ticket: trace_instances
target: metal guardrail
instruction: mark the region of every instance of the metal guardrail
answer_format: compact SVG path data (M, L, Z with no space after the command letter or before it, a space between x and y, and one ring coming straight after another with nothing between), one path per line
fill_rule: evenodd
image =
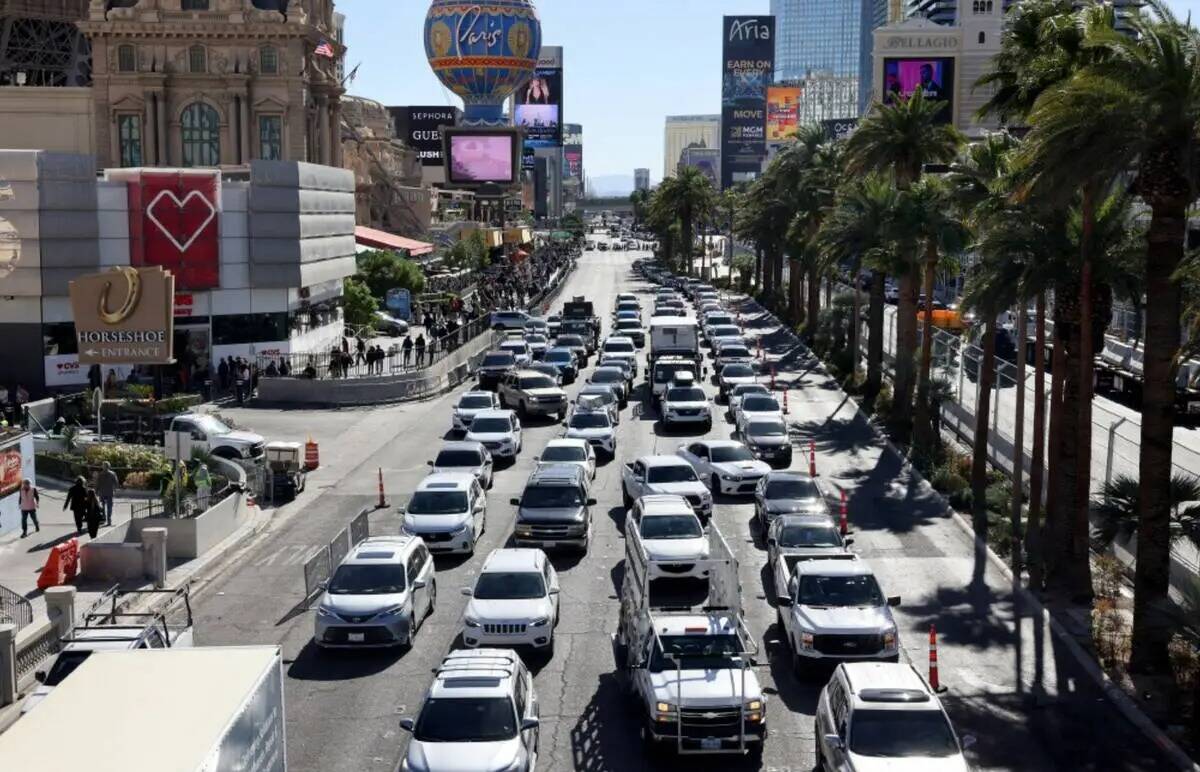
M311 599L322 589L323 583L329 579L333 570L353 548L369 536L369 516L370 508L363 508L333 539L306 560L303 570L305 589L305 600Z
M17 648L15 664L17 685L25 685L41 663L61 650L62 644L56 626L48 621L44 621L41 625L41 630L37 631L37 635L27 640Z
M20 630L32 622L33 617L31 604L28 599L0 584L0 623L14 624Z

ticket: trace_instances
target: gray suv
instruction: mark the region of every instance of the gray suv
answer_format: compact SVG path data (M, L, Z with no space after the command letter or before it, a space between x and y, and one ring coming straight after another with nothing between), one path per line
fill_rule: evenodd
M515 546L539 547L545 549L571 548L586 554L590 540L592 521L590 507L596 505L597 501L589 496L589 480L583 469L577 465L563 465L540 466L528 479L522 497L511 499L511 503L518 508L514 536Z
M505 374L500 380L499 393L503 406L518 410L522 416L535 415L555 415L560 420L566 416L568 404L567 395L550 376L539 372L523 369Z

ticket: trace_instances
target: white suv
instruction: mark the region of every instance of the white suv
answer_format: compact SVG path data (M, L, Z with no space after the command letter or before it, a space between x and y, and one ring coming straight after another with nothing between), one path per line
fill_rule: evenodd
M422 480L407 505L399 509L403 516L402 529L404 533L421 537L432 552L473 554L476 542L486 528L486 495L477 477L473 474L455 473L433 473Z
M495 393L490 391L468 391L461 395L452 412L452 430L456 432L467 432L475 415L483 411L501 409L500 397Z
M699 519L686 499L678 495L657 494L639 497L630 511L626 532L636 529L646 555L649 559L648 578L708 578L709 572L707 561L710 553L709 541Z
M453 650L443 661L415 719L401 719L400 728L413 734L400 768L401 772L441 772L445 770L476 770L483 772L534 771L537 766L539 738L539 706L531 673L514 651L502 649Z
M463 594L471 598L464 612L462 634L464 644L471 649L482 646L527 647L552 657L554 649L554 631L559 619L559 586L557 574L544 552L539 549L507 548L493 551L484 562L474 588L463 588Z
M661 406L661 419L664 430L680 424L702 424L705 432L712 428L712 413L708 398L704 390L693 382L677 380L665 391Z
M908 769L936 772L967 772L970 768L963 755L963 748L972 746L974 738L966 735L960 743L938 697L910 664L865 662L840 664L820 694L815 715L815 751L817 769L857 772Z
M494 457L514 459L522 450L522 428L519 420L513 410L489 410L476 413L465 436L466 441L480 442Z

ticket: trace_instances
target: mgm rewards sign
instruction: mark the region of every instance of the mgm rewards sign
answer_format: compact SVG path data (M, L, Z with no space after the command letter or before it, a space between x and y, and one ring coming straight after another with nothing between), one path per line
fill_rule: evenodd
M159 266L138 268L122 267L104 273L85 275L70 282L69 291L77 338L79 362L84 365L97 364L165 364L173 361L173 322L174 276Z

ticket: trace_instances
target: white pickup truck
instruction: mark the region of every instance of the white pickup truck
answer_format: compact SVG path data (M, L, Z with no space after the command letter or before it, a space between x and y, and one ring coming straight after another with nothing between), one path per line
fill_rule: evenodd
M651 494L672 494L684 496L702 522L707 523L712 514L712 494L696 474L694 469L686 460L674 455L642 456L631 463L626 464L621 468L623 501L627 510L640 497Z
M233 429L214 416L196 413L186 413L175 417L164 434L164 451L167 458L174 460L189 460L196 449L221 458L236 459L256 459L263 455L265 448L265 439L258 434Z

